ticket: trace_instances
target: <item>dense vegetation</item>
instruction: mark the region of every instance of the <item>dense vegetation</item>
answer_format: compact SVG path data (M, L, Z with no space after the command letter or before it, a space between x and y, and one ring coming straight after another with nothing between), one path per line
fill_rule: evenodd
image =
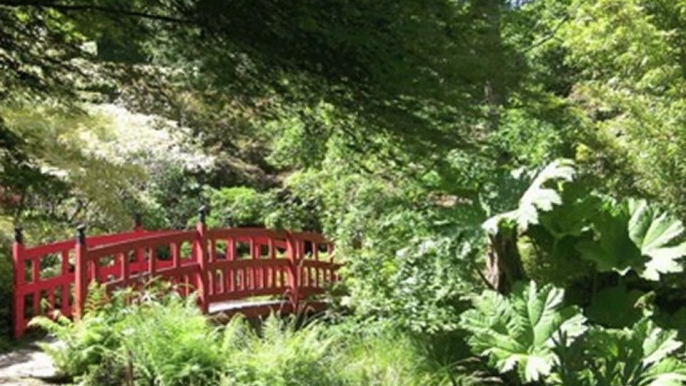
M333 239L346 264L338 308L324 320L296 331L272 319L258 335L237 320L226 327L210 326L182 300L164 298L145 304L96 309L81 324L46 325L69 344L55 355L64 373L97 385L101 376L127 377L136 384L403 384L680 385L686 381L683 341L686 337L684 193L686 126L686 0L458 0L384 2L361 0L302 1L102 0L0 0L0 305L9 304L9 244L13 224L23 224L29 245L70 236L76 223L87 222L91 233L127 229L138 211L148 228L185 228L199 204L210 204L209 224L319 230ZM154 323L184 327L184 334L155 335ZM266 356L278 358L268 367L260 366ZM0 319L8 321L8 308L1 307Z

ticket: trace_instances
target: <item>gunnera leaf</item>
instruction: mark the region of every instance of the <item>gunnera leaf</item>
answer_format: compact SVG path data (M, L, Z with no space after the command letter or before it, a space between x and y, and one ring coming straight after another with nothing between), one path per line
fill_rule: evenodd
M475 354L488 357L490 363L501 373L515 370L524 382L534 382L548 375L557 361L553 348L560 335L564 333L567 342L571 342L586 330L585 319L576 307L565 307L563 304L564 290L547 285L539 289L534 281L526 285L518 285L507 298L493 291L486 291L473 299L474 308L461 315L461 326L472 334L467 341Z
M550 184L561 181L568 182L573 180L575 173L574 165L573 161L566 159L559 159L554 161L550 164L538 174L532 183L520 199L518 208L512 211L496 215L487 220L483 225L484 230L492 234L497 233L500 224L504 221L506 222L511 221L516 223L520 232L526 231L530 225L534 225L539 223L539 212L551 211L554 206L562 204L562 198L557 189Z
M620 285L613 287L608 287L601 290L593 296L591 304L586 310L586 315L591 321L607 327L617 328L626 327L632 325L642 318L642 311L635 306L636 302L645 294L643 292L636 290L629 291L625 286Z

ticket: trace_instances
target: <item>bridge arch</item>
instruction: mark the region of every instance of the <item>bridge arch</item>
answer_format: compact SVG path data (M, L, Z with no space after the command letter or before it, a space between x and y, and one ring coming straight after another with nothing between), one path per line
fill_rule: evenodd
M273 312L293 312L305 305L318 310L325 305L315 297L324 293L326 287L338 281L337 272L341 265L335 260L334 245L320 234L308 232L295 232L257 228L232 228L208 229L205 222L205 211L201 208L196 228L192 230L172 230L152 231L144 229L138 218L133 231L88 237L85 226L78 226L76 238L28 248L24 246L21 228L16 229L12 253L14 274L13 313L14 337L19 338L24 334L31 318L38 315L51 316L57 311L66 316L78 319L83 315L89 284L94 281L100 283L109 291L119 288L140 286L152 278L158 278L178 285L177 289L183 297L196 291L201 309L204 313L226 312L246 314L250 316L263 315ZM59 270L41 269L41 264L51 258ZM269 301L256 302L248 300L257 297L271 297Z

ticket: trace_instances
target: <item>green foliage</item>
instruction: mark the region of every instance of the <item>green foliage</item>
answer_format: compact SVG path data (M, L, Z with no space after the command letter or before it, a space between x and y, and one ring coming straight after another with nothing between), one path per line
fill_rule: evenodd
M262 326L260 335L253 331L245 331L248 327L240 320L236 320L229 324L224 331L223 347L226 357L227 369L222 384L261 385L298 385L302 384L321 385L332 385L341 384L337 376L334 349L336 337L326 336L323 326L312 324L296 331L292 324L283 324L278 318L269 318Z
M639 272L641 276L649 280L659 280L661 274L681 272L682 268L676 260L686 255L686 244L681 241L684 236L684 228L682 223L666 213L659 212L656 208L652 207L644 200L630 200L619 204L608 203L600 214L593 221L593 225L598 237L593 241L589 240L580 242L577 246L582 258L594 261L600 271L614 269L624 274L630 267Z
M338 255L346 260L344 302L360 318L388 320L416 334L441 334L455 331L466 295L482 289L483 232L509 231L527 275L543 287L517 291L511 299L486 294L467 313L473 347L487 352L497 371L517 368L523 380L569 384L671 384L681 380L678 375L654 375L660 370L682 370L672 354L657 359L644 344L654 335L671 342L671 336L639 320L641 307L657 307L660 315L679 308L684 300L683 272L686 157L686 27L686 3L666 0L406 1L396 3L338 0L327 2L149 0L123 1L95 0L84 4L0 0L0 220L23 222L32 243L62 238L76 221L88 221L92 232L129 228L133 210L142 212L147 228L183 228L193 222L198 205L210 202L209 224L321 230L336 242ZM79 325L39 321L69 342L60 366L92 383L109 383L136 354L135 382L167 384L240 380L253 384L415 384L443 382L424 375L423 362L404 335L356 336L350 344L319 325L300 330L269 325L265 337L242 329L240 341L253 342L229 354L243 367L215 359L219 333L202 324L188 304L168 304L180 317L164 314L165 306L150 304L96 311ZM564 349L581 350L579 377L565 378L556 361L564 356L550 348L568 320L561 293L546 283L566 288L567 301L582 307L591 322L614 328L635 325L636 332L595 327ZM0 305L8 298L8 269L0 260ZM349 374L337 367L337 356L359 365ZM112 102L149 115L140 123ZM259 365L270 354L279 359L272 367ZM174 336L156 330L149 320L159 322ZM174 353L164 342L186 348L187 353ZM682 325L677 311L665 325ZM190 333L178 330L186 317ZM196 363L197 367L183 368L181 361ZM649 306L641 296L657 297Z
M603 326L615 328L627 327L637 322L642 316L642 312L637 306L637 301L644 295L641 291L635 290L628 290L625 286L620 285L613 287L607 287L602 289L593 295L591 303L585 312L590 321L597 323Z
M186 385L209 385L218 383L224 362L221 351L217 350L216 343L220 335L208 326L208 320L199 312L194 296L184 300L173 297L166 302L147 302L143 306L134 308L121 323L116 334L121 340L120 351L133 366L133 372L136 383L142 385L155 384L167 386Z
M109 301L101 297L103 292L96 290L89 300L88 311L82 321L74 322L61 318L55 321L38 317L32 324L43 327L59 340L58 344L44 346L61 372L87 385L112 386L131 380L136 385L305 385L399 385L416 386L429 384L439 386L452 385L452 380L459 379L469 385L478 384L479 376L457 366L435 366L422 341L388 326L380 328L349 323L331 326L317 321L298 326L295 319L268 318L257 327L238 316L222 327L211 326L197 308L195 297L183 300L173 295L160 295L169 288L152 286L150 291L138 296L128 290L116 294Z
M288 178L286 185L300 207L310 208L325 234L335 240L338 253L345 261L345 286L349 293L343 300L344 304L355 309L359 314L374 318L389 318L414 331L428 331L451 330L456 326L457 314L463 307L462 296L481 286L476 272L481 233L478 227L479 221L471 218L474 209L466 206L445 211L434 202L440 199L429 196L429 192L420 184L404 178L404 171L392 170L391 178L359 172L345 161L351 159L385 170L386 166L374 159L362 159L337 145L341 138L333 138L322 169L295 173Z
M634 385L679 385L686 381L686 364L682 360L681 349L682 343L676 339L678 333L673 330L664 330L654 325L649 311L642 316L627 312L635 307L629 303L641 295L634 292L628 293L621 287L600 292L588 312L591 321L616 323L619 317L627 328L620 329L594 325L590 326L576 308L563 306L563 291L550 286L542 287L539 291L533 282L506 297L493 292L486 292L474 299L474 309L463 313L462 326L471 334L468 341L474 353L488 357L490 364L500 372L508 372L516 369L519 377L525 383L536 381L541 384L566 386L599 385L607 386ZM616 307L607 308L614 301L619 302ZM613 311L619 311L621 315L610 316Z
M152 285L146 293L136 296L128 290L116 293L113 297L105 297L104 289L91 287L85 316L77 323L62 316L54 320L43 317L34 318L30 324L43 328L59 340L58 345L44 345L43 349L49 354L58 370L64 375L87 381L109 379L112 386L121 384L122 380L113 374L126 375L130 365L136 385L149 384L172 385L217 383L223 364L220 354L215 346L218 336L198 310L193 297L183 300L173 295L159 297L169 288Z
M33 178L26 178L22 184L14 189L13 193L21 196L23 201L15 214L15 218L26 218L29 222L47 219L55 223L71 223L75 221L89 219L93 228L109 229L122 229L130 226L131 214L123 200L133 194L133 182L143 178L138 166L119 164L87 150L87 141L83 138L86 132L108 131L109 125L99 117L90 115L82 111L74 111L56 106L45 105L35 106L28 102L0 103L0 112L8 129L24 140L23 151L37 170Z
M678 259L686 255L683 224L672 215L645 200L627 199L619 201L598 193L585 183L588 179L574 180L574 164L569 161L556 161L538 175L522 197L516 210L491 217L483 226L489 232L496 232L502 227L518 225L518 249L523 258L523 263L530 275L538 280L564 285L593 276L592 268L583 262L591 262L598 272L617 272L624 276L630 271L636 272L644 279L656 281L662 277L683 271Z
M120 338L118 334L118 325L124 317L122 304L119 299L107 304L103 310L98 309L103 304L104 290L91 286L87 309L89 310L79 322L74 322L63 316L58 316L55 320L40 316L31 320L30 325L42 328L59 340L60 345L52 345L46 344L41 347L51 356L57 371L66 376L79 376L96 370L101 363L107 363L106 358L112 350L116 350L120 344Z
M594 262L599 271L615 270L623 274L633 267L639 267L643 262L640 251L630 239L628 225L631 217L627 206L610 201L604 204L603 210L593 220L593 226L596 236L595 240L581 240L576 247L580 254L581 258Z
M636 386L643 385L666 386L677 386L686 382L686 364L675 355L681 352L682 343L676 340L676 331L663 330L655 326L648 318L644 318L629 328L621 329L605 329L597 327L590 328L586 334L569 348L558 347L560 357L559 370L552 378L551 384L570 386L592 385L605 386Z
M555 343L562 336L567 336L571 341L585 332L585 319L576 308L563 306L564 291L548 285L538 289L536 283L532 282L528 285L517 287L509 298L492 291L486 291L473 299L474 308L463 313L461 317L461 326L472 334L468 341L474 352L481 356L487 356L491 364L500 372L517 371L521 379L527 382L536 381L550 374L557 360L554 350Z
M684 238L684 228L683 223L667 213L661 213L654 208L649 206L645 200L635 201L631 200L629 204L629 210L632 214L629 225L630 237L640 250L642 255L650 259L646 264L641 276L651 280L658 280L661 274L681 272L683 268L676 260L686 255L686 242L678 242Z
M208 221L208 226L224 227L228 225L233 226L255 226L260 225L267 211L266 203L266 197L253 189L245 187L236 187L234 188L225 188L211 192L210 197L210 214Z
M562 199L557 190L546 186L555 182L565 181L569 182L573 179L575 172L572 161L561 159L553 162L540 172L520 199L518 208L514 211L498 215L490 219L484 223L484 229L490 233L495 234L502 221L506 222L511 221L517 224L520 231L526 231L531 225L535 225L539 223L539 212L548 212L552 210L554 206L562 204Z

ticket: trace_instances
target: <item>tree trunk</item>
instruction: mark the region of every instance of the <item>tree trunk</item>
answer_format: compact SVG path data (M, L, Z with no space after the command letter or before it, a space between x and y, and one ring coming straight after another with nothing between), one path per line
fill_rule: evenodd
M486 279L494 290L502 294L508 294L516 282L525 280L526 276L523 267L521 258L517 246L517 231L515 227L508 229L500 229L498 233L494 235L489 235L489 239L490 243L488 247L486 267Z
M475 16L481 24L480 29L484 77L484 100L488 108L489 131L494 132L499 129L500 109L506 101L505 76L507 69L501 31L502 0L473 0L473 8L476 14Z

